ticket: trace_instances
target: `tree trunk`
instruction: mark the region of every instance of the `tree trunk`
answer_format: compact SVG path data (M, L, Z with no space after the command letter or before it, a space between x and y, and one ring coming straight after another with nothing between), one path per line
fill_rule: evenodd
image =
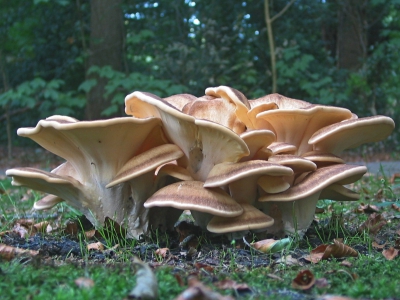
M123 25L123 15L121 5L123 0L91 0L91 18L90 22L91 26L90 43L90 47L88 63L88 68L95 66L103 67L106 66L111 66L114 70L123 71L123 36L124 32ZM97 79L97 85L89 91L87 101L86 116L89 120L102 118L101 112L110 105L110 97L104 97L104 88L107 83L107 79L101 78L96 74L89 74L88 79Z
M339 68L343 68L351 70L357 70L362 67L363 61L367 55L367 29L366 6L367 5L366 0L338 0L339 7L338 16L338 31L337 44L338 66Z

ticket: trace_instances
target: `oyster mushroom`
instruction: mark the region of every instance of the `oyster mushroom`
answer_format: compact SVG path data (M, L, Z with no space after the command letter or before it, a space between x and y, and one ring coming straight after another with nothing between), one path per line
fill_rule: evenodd
M40 170L28 168L19 168L7 170L6 174L13 177L14 184L27 186L59 197L85 214L87 218L95 224L102 223L106 217L110 217L122 225L128 220L128 229L132 236L137 236L146 231L148 227L148 216L143 211L143 204L152 188L148 183L153 181L154 174L148 172L132 179L128 182L107 189L106 186L132 157L141 155L140 151L152 151L152 147L162 146L166 141L161 130L161 122L158 118L137 119L129 117L95 121L79 121L68 117L54 116L45 120L41 120L35 128L19 128L18 134L32 139L46 149L64 158L67 162L52 172L45 172ZM152 168L156 168L167 161L154 156ZM41 201L35 206L40 207ZM148 140L149 135L152 139Z
M269 212L272 207L278 208L282 220L285 233L297 233L301 234L305 232L311 223L313 219L317 202L323 190L334 185L344 185L352 183L360 179L367 171L365 166L359 166L342 164L338 164L320 168L315 171L310 173L300 182L281 193L275 194L268 194L258 198L259 202L255 205L265 213L274 217L274 214ZM281 229L272 227L268 228L268 232L275 233Z

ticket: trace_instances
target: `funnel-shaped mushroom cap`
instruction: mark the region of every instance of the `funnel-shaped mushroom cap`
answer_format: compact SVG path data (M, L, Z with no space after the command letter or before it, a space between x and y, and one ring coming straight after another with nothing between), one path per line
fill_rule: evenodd
M338 184L342 185L352 183L358 180L365 174L367 170L365 166L338 164L320 168L306 176L300 183L279 194L267 195L263 196L258 200L262 202L267 201L279 201L286 202L306 199L314 194L318 193L318 197L321 191L332 184Z
M145 202L144 206L147 208L158 206L163 207L172 207L184 210L194 210L219 216L232 217L240 215L243 211L242 207L225 192L221 189L207 189L203 187L203 182L197 181L182 181L166 186L155 193Z
M184 111L185 113L198 119L203 119L215 122L228 128L238 134L242 133L246 130L246 126L236 115L236 106L235 104L224 99L220 98L204 99L198 99L190 103L190 106L185 106Z
M291 144L297 147L297 154L300 155L303 153L311 151L313 147L308 144L308 141L315 132L322 128L351 118L352 114L349 110L342 108L318 105L311 105L307 107L295 109L279 109L266 111L258 114L256 119L262 119L270 124L266 129L274 131L277 138L277 142L282 142Z
M205 94L209 96L212 96L217 98L221 98L234 104L236 108L236 115L239 119L242 122L248 127L250 127L252 123L250 121L247 115L250 108L251 108L247 98L239 91L230 87L224 86L217 87L211 87L206 89Z
M252 109L253 108L258 107L258 106L270 103L275 103L278 107L280 109L294 109L303 108L307 107L311 105L311 103L301 100L294 99L286 97L276 93L268 95L267 95L257 99L253 100L249 100L249 103Z
M154 148L140 154L134 157L127 162L118 172L111 181L106 187L109 188L116 185L129 180L153 170L157 169L161 165L174 160L178 159L184 155L177 145L170 144L166 144Z
M354 201L359 200L360 196L359 194L339 184L333 184L333 185L327 187L327 188L323 189L319 197L319 199L326 199L340 201Z
M64 201L64 200L57 196L49 194L50 195L47 195L41 199L39 201L35 202L33 208L36 210L42 210L49 209L53 207L59 203Z
M252 159L256 153L264 147L268 147L270 144L274 142L276 138L274 133L272 131L268 130L254 130L252 131L248 131L241 134L240 136L244 141L248 147L250 152L251 153L247 156L242 158L241 161L246 161Z
M193 102L197 99L195 96L188 94L177 94L163 99L165 100L165 101L173 106L179 110L182 111L184 106L188 104L189 103Z
M279 164L288 167L292 169L294 173L299 173L315 171L317 168L316 164L309 160L295 155L287 155L281 154L283 155L275 155L271 156L268 160L269 162Z
M210 232L219 233L225 233L232 232L253 230L258 229L263 229L273 225L274 221L271 217L265 214L253 206L249 204L241 203L244 212L240 215L235 217L229 218L218 216L214 216L208 224L207 228Z
M160 120L153 118L143 120L129 117L95 121L74 121L64 117L54 116L44 120L39 121L35 128L21 128L17 130L18 135L30 138L49 151L67 160L76 171L76 179L82 182L83 184L94 176L100 178L108 183L116 173L129 159L135 155L148 135L157 127L161 126Z
M381 141L389 136L395 127L394 121L390 118L385 116L375 116L363 118L352 119L327 126L314 133L307 143L313 146L313 149L322 152L328 152L339 156L343 150L353 148L365 143Z
M142 108L146 111L150 111L162 119L167 138L180 148L185 154L184 159L179 159L179 164L187 169L195 180L199 180L204 181L212 167L216 164L224 162L236 162L250 153L244 141L236 134L226 127L210 121L202 120L198 120L177 110L157 96L146 93L134 92L126 97L125 101L126 105L126 113L137 117L141 115L139 112Z
M293 175L293 171L289 168L281 165L259 160L251 160L251 161L236 163L222 163L214 166L210 172L208 177L205 183L204 182L204 187L217 187L232 183L241 179L252 176L257 175L259 177L264 175L277 176L288 176ZM246 190L245 185L241 189Z
M295 154L297 150L297 147L292 144L288 143L280 142L275 142L268 146L268 150L269 149L272 151L273 155L284 154Z
M317 165L318 168L334 164L342 164L346 162L341 158L333 154L324 152L316 151L309 151L311 152L303 153L302 157L313 162Z

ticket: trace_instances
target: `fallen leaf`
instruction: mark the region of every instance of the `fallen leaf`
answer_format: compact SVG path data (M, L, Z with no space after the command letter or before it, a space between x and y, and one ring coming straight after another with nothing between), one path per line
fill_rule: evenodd
M96 242L98 243L91 243L87 245L87 249L90 250L94 250L103 251L104 249L104 245L100 242Z
M398 212L400 212L400 207L393 203L391 207Z
M199 270L202 269L206 270L208 272L213 272L214 268L211 266L203 263L197 262L195 264L194 262L194 267Z
M244 237L243 236L243 241L251 248L263 253L275 253L280 251L284 249L291 243L291 239L289 238L279 239L281 240L267 239L263 240L253 243L248 243Z
M352 263L346 260L343 261L339 264L342 266L348 267L352 267Z
M307 290L311 288L315 283L315 278L313 274L310 270L301 270L297 275L295 279L293 279L292 283L292 287L295 289L303 290Z
M361 213L374 213L379 211L379 208L375 205L373 205L361 203L359 207L357 208L356 212Z
M229 279L224 279L226 280L219 281L213 284L216 286L216 287L222 290L231 289L239 291L250 290L249 286L247 284L243 283L240 284L233 280Z
M267 277L269 277L273 279L279 280L280 281L284 281L284 279L274 274L269 273L268 272Z
M166 257L169 253L169 248L160 248L155 251L155 255L162 258L166 258Z
M30 236L30 234L29 230L26 226L19 224L21 223L16 223L14 226L12 231L16 233L22 238L26 238Z
M80 277L75 280L75 284L80 288L84 288L89 289L93 287L94 287L94 281L90 278L82 277Z
M356 257L358 256L358 252L352 248L335 239L333 244L328 245L326 244L321 245L311 251L310 255L303 257L307 260L313 263L317 263L321 260L331 258Z
M398 256L399 252L400 251L396 249L393 247L389 247L391 248L382 251L383 256L388 260L392 260Z
M8 261L12 260L14 257L19 256L23 256L25 255L33 257L39 254L39 252L34 250L27 250L10 246L4 244L0 244L0 257Z
M394 184L397 178L400 178L400 173L394 173L391 178L390 181L391 184Z
M220 294L211 290L211 289L207 287L195 277L191 277L188 279L188 283L189 287L179 295L176 299L177 300L233 300L235 299L229 296L223 296Z
M148 265L137 258L134 258L133 264L138 268L136 272L136 285L133 290L129 294L129 298L132 299L148 299L146 300L158 299L158 285L156 277L151 269Z
M372 213L364 223L362 223L358 229L359 232L363 232L366 231L370 234L372 235L376 235L383 226L387 224L387 222L384 217L380 214Z
M287 266L296 266L300 265L300 261L294 258L290 255L286 255L288 256L283 256L275 261L274 263L277 264L283 264Z
M381 245L379 244L375 241L373 242L372 243L372 247L375 249L383 249L386 245L386 241L385 243Z
M78 223L75 221L68 221L65 226L64 233L72 236L76 236L78 233Z

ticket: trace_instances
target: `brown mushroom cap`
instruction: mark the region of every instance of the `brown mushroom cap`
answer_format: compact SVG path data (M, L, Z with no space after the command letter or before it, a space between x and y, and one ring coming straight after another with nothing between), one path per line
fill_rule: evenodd
M297 147L292 144L281 142L273 142L272 144L267 147L272 151L273 155L284 154L292 154L294 155L297 150Z
M214 216L208 224L206 229L211 232L218 233L226 233L231 232L253 230L266 228L273 225L274 221L271 217L265 214L253 206L249 204L241 203L243 209L243 213L238 216L230 218L219 216Z
M325 188L333 184L338 184L342 185L351 183L361 178L365 174L367 170L365 166L348 165L344 164L338 164L320 168L306 176L300 183L290 188L284 192L277 194L265 195L258 200L262 202L267 201L280 201L285 202L301 200L311 196L316 193L320 193Z
M184 210L194 210L215 215L230 217L238 216L243 213L242 207L225 192L221 189L217 188L213 189L203 188L203 182L197 181L182 181L167 186L159 190L150 197L147 200L144 205L147 208L158 206L163 207L172 207Z
M172 105L179 110L182 111L184 106L188 104L189 103L194 102L197 98L194 96L190 94L177 94L163 99L168 103Z
M114 177L110 183L106 185L106 189L116 185L129 180L153 170L157 169L161 165L174 160L178 159L184 155L182 151L179 148L179 147L173 144L166 144L151 149L132 158L122 167Z
M316 151L309 151L311 152L303 153L302 157L315 163L316 164L318 168L326 166L333 164L342 164L346 162L341 158L333 154L324 152Z
M365 143L380 141L388 137L394 129L395 127L394 121L390 118L385 116L374 116L370 117L346 120L323 128L315 132L309 140L308 143L313 146L313 149L321 152L328 152L339 156L343 150L353 148Z
M293 175L293 171L289 168L281 165L268 162L260 160L251 160L251 161L236 163L222 163L214 166L210 172L204 184L204 187L217 187L232 183L241 179L252 176L256 175L261 176L265 175L276 176L288 176ZM244 185L242 189L247 189Z
M292 169L294 173L301 173L306 172L315 171L317 168L316 164L309 160L295 155L286 155L282 154L280 155L275 155L271 156L268 160L269 162L279 164L288 167Z
M266 129L274 131L277 137L277 142L283 142L291 144L297 147L297 154L299 155L312 150L312 146L308 145L308 141L315 132L322 128L351 118L352 114L348 109L330 106L316 105L311 105L307 107L296 109L279 109L266 111L258 114L256 119L262 119L270 124Z

